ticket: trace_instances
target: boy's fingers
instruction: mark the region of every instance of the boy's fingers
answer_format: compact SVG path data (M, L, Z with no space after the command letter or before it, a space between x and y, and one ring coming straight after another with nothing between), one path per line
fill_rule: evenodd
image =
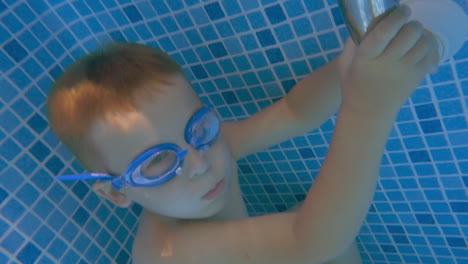
M368 36L362 41L360 51L360 55L364 56L368 58L373 58L377 57L383 53L383 52L392 40L398 33L408 20L411 14L411 10L407 5L402 5L399 7L378 23L374 29L372 29Z

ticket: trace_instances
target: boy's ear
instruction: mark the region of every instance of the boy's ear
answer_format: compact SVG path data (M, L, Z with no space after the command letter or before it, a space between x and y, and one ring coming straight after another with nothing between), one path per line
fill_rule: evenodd
M92 189L99 195L107 199L116 205L123 208L127 208L132 202L127 196L127 195L116 190L114 188L111 184L112 183L108 181L106 182L97 182L93 184Z

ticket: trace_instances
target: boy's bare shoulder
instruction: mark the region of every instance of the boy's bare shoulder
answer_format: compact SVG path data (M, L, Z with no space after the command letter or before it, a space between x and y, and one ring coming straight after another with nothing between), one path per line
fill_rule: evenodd
M163 264L183 264L187 263L196 264L281 264L285 263L298 264L322 263L323 257L317 255L312 257L303 250L299 250L300 246L293 232L293 224L296 219L297 214L293 212L287 212L248 218L239 220L219 221L202 221L170 227L165 226L151 222L149 218L141 219L140 226L133 245L133 263L138 264L154 263Z

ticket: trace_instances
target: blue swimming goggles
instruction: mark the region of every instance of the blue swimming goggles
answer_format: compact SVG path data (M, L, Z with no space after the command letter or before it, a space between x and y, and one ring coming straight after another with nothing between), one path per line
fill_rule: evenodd
M118 190L126 185L134 187L147 187L160 185L170 180L181 172L185 156L187 155L189 150L181 149L178 145L170 143L164 143L156 146L146 151L136 158L130 165L124 174L118 177L113 177L107 174L97 173L90 173L86 174L57 176L56 178L60 180L72 180L101 179L110 180L113 187ZM220 130L221 119L212 107L203 107L192 116L185 129L185 140L196 149L200 151L206 151L216 139Z

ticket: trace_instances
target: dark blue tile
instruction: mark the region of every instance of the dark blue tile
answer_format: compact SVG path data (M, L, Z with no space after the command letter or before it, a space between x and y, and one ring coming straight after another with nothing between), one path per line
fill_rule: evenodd
M35 132L39 134L43 132L47 127L47 121L38 114L35 114L34 116L29 119L27 123Z
M431 162L431 159L428 152L426 151L410 151L409 153L410 159L411 157L412 162L416 163L419 162Z
M4 46L4 50L17 62L19 63L22 60L27 56L27 52L16 40L12 40Z
M221 8L220 4L217 2L215 2L204 6L205 10L209 17L212 21L225 17L225 13L224 12Z
M281 82L283 88L286 93L287 93L295 86L296 82L294 79L289 79L291 80L285 80Z
M58 175L63 168L64 167L64 163L56 156L53 156L53 157L49 159L45 165L54 175Z
M406 235L394 235L393 238L394 239L395 243L402 244L410 244L410 243Z
M1 0L0 3L0 13L7 9L7 7Z
M231 104L237 103L239 102L234 92L230 91L226 92L223 92L222 95L224 98L226 102L226 103Z
M343 14L340 9L341 8L336 7L334 8L331 9L331 10L336 27L337 26L343 25L345 22L343 15Z
M389 233L394 234L405 234L405 232L402 226L396 225L388 225L387 228Z
M246 174L253 173L253 172L252 168L248 165L239 165L239 169L241 170L243 174Z
M451 208L454 213L468 213L468 202L450 202L450 204Z
M80 181L78 181L72 189L73 192L81 201L87 193L88 193L89 189L87 186L87 185Z
M208 75L203 66L199 65L194 65L196 66L191 66L191 69L193 73L196 77L198 79L203 79L208 77Z
M112 39L112 40L122 42L126 42L126 38L124 36L121 31L117 30L115 31L113 31L109 32L109 34Z
M312 158L316 157L312 149L308 148L303 148L299 149L299 152L302 158L306 159L307 158Z
M87 221L89 217L89 213L82 207L79 207L77 211L76 211L72 217L75 222L79 225L83 227L86 222Z
M433 133L441 132L442 130L442 128L440 120L431 120L433 121L428 121L420 122L421 127L424 133L428 134Z
M284 58L280 49L278 48L274 48L272 49L266 50L266 54L268 58L270 63L272 64L284 61Z
M424 105L420 105L415 107L416 112L419 119L426 119L430 118L437 117L437 115L436 110L433 104L426 104Z
M209 48L214 56L215 57L217 58L225 56L228 54L224 46L221 42L217 42L209 45Z
M116 259L116 263L127 263L129 258L130 258L129 254L123 249L121 249Z
M454 247L465 248L467 247L467 243L466 243L464 238L460 237L446 237L447 242L450 247Z
M276 44L276 40L275 40L273 35L270 29L265 29L267 30L260 31L256 33L258 39L261 45L264 47Z
M41 250L36 247L35 245L30 242L19 252L19 253L17 256L18 260L25 264L31 264L35 263L35 262L41 253Z
M266 8L265 11L269 20L271 24L276 24L286 20L286 17L283 10L279 4L277 5L276 5Z

